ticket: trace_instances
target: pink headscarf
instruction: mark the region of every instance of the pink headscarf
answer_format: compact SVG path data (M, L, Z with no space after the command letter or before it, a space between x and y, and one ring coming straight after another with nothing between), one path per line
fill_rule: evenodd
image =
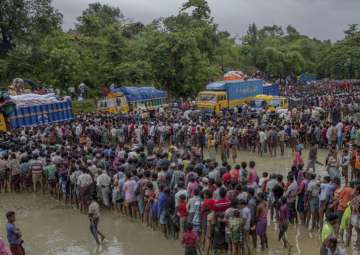
M4 243L3 239L0 238L0 255L11 255L11 254L8 250L5 245L5 241Z

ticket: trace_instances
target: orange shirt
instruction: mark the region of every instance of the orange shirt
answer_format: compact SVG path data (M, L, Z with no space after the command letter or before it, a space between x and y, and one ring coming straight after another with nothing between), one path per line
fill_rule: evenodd
M348 204L351 200L352 195L353 191L354 190L350 187L343 187L338 194L339 203L337 209L339 211L344 211L346 208Z

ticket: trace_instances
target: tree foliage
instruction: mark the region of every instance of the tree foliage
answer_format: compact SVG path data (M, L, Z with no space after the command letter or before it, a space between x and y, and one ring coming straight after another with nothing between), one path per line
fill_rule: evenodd
M114 83L119 86L153 85L168 90L171 94L184 96L196 93L205 87L208 82L222 78L223 73L228 70L240 70L250 73L260 70L270 79L283 79L290 76L295 77L302 73L312 73L320 77L345 78L360 78L360 33L357 24L351 24L344 32L344 39L334 43L318 40L301 34L297 29L290 25L285 28L276 25L259 27L254 23L249 25L247 32L242 37L232 37L227 31L220 31L212 17L208 3L204 0L189 0L184 3L177 14L169 17L160 18L148 24L127 20L119 8L98 3L90 4L78 19L75 28L65 32L61 28L62 14L51 5L51 0L1 0L0 6L0 82L4 87L15 77L30 79L58 88L65 93L68 88L84 82L94 91L100 91L100 86Z

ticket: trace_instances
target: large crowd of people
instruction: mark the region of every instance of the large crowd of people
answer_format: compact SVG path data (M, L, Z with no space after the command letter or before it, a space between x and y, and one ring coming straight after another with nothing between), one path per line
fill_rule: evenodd
M321 232L321 254L344 254L336 247L339 240L349 246L352 238L357 238L356 246L360 247L360 148L360 126L353 116L358 106L357 87L350 87L347 92L354 91L351 98L335 93L326 99L326 105L332 111L320 111L321 104L315 101L281 115L261 113L256 120L246 114L246 106L224 111L218 115L206 115L194 110L183 110L179 107L161 108L148 116L136 112L128 115L78 115L75 121L49 126L25 128L1 134L0 155L0 192L27 192L48 193L56 199L76 205L81 212L89 214L92 234L99 245L105 237L98 228L101 207L107 208L139 221L152 228L162 231L167 238L179 238L185 248L185 254L199 254L217 250L226 250L232 255L251 254L258 245L263 249L268 249L267 227L270 221L279 225L279 239L287 249L292 249L286 234L289 224L300 224ZM295 156L291 168L286 176L270 172L258 172L255 161L239 160L242 151L248 151L277 160L283 156L287 149ZM7 215L8 221L8 238L13 255L24 254L20 232L15 226L15 212L9 211ZM325 162L319 162L317 156L319 148L330 150ZM323 164L328 173L322 177L316 169L318 164ZM306 147L309 161L304 162L302 155ZM306 92L314 98L321 98L310 89ZM358 235L353 236L353 228Z

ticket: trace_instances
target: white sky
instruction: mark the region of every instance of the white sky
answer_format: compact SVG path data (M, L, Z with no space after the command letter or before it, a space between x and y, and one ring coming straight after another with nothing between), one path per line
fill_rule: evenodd
M232 35L241 35L245 33L249 24L254 22L259 26L276 24L285 27L290 24L297 28L300 32L309 36L324 40L326 39L337 40L343 38L343 32L346 28L347 24L360 23L360 0L208 0L215 22L219 24L220 29L229 31ZM88 3L99 2L120 8L124 15L134 21L140 21L144 23L148 23L157 18L169 16L178 12L184 0L96 0L92 1L88 0L53 0L54 6L60 10L64 16L63 27L66 29L73 27L77 17L81 15L82 11L88 7Z

